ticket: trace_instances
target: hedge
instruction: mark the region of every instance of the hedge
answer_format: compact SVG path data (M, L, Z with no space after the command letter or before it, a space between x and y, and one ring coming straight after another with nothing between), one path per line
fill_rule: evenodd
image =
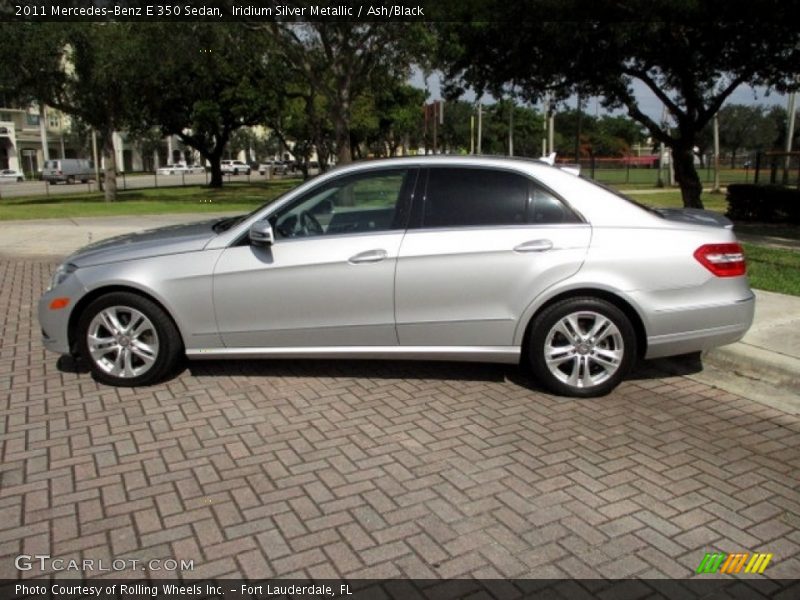
M726 216L734 221L747 221L769 223L779 223L800 224L800 190L774 185L742 184L730 184L727 188L727 198L728 208Z

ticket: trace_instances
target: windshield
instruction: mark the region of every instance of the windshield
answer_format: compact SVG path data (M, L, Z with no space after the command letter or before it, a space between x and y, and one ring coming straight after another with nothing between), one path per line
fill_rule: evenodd
M248 219L269 205L270 205L281 200L289 193L293 191L293 189L287 191L273 199L266 202L248 213L243 215L239 215L223 218L215 222L212 228L214 232L218 234L226 231Z

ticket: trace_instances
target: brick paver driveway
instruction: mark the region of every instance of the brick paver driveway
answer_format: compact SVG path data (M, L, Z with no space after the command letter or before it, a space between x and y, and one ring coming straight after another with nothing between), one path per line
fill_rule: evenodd
M797 418L678 376L643 369L608 397L594 401L563 399L540 392L515 369L489 365L313 361L197 364L167 385L135 390L97 386L88 375L59 371L56 356L42 351L34 304L54 265L47 262L0 260L1 353L0 358L0 577L15 577L14 556L44 554L67 559L192 559L196 569L180 573L183 577L244 576L379 577L555 577L690 576L707 550L774 552L767 576L784 577L800 574L800 496L800 423Z

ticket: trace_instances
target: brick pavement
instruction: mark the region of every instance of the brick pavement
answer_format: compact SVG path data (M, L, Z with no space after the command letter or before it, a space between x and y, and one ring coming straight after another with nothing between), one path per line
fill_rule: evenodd
M685 577L692 574L706 550L774 552L767 576L788 577L800 574L800 422L796 417L648 365L608 397L591 401L557 398L539 391L517 369L494 365L331 361L197 363L171 382L148 389L118 389L96 385L88 375L58 370L56 356L42 350L34 305L54 266L48 262L3 259L0 270L0 578L17 577L12 558L20 554L44 554L69 559L193 559L195 570L181 572L182 577L246 576L251 577ZM173 575L163 571L123 571L125 577ZM43 574L35 567L25 577Z

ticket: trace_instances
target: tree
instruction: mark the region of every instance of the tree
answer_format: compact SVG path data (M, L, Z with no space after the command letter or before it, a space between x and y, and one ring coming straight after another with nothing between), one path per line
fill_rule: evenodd
M133 25L126 23L76 23L66 24L44 23L3 23L0 32L0 50L4 55L17 57L17 61L0 61L0 81L6 95L11 94L17 102L36 102L52 106L78 119L93 128L98 133L104 161L104 184L105 200L110 201L116 199L116 155L113 142L113 132L126 127L134 121L136 97L131 92L135 85L129 69L131 53L130 36Z
M718 114L719 126L720 146L730 153L731 168L735 168L736 154L740 149L755 149L770 148L777 135L774 121L768 118L764 107L733 104L723 107Z
M258 23L251 26L273 33L279 41L277 48L283 57L286 67L292 71L296 80L304 83L306 88L314 91L313 95L306 94L307 103L316 103L318 94L326 117L333 126L338 164L346 164L352 160L350 132L355 101L367 90L371 88L376 77L384 84L387 80L404 81L408 77L412 62L422 56L426 39L425 30L420 24L404 22L362 22L329 20L314 22L284 22ZM290 1L284 4L296 4Z
M495 0L461 5L472 14L458 23L459 13L452 14L450 22L439 24L443 39L441 59L450 77L480 90L488 89L497 95L511 91L533 100L548 92L562 99L576 92L603 96L606 108L626 107L629 116L647 128L651 136L672 150L674 168L685 206L702 207L700 198L702 187L692 159L696 137L735 89L745 83L786 88L800 69L800 34L789 6L776 0L759 3L758 14L746 15L740 5L720 0L701 2L666 0L661 2L598 0L588 12L584 3L574 0L529 0L508 5ZM665 126L642 109L634 93L634 80L649 89L665 106L672 124ZM547 14L548 21L530 17ZM503 13L502 22L491 16ZM513 34L508 30L509 22L514 22Z
M282 78L278 63L271 59L272 40L232 23L172 22L153 24L138 24L132 36L137 58L131 65L139 74L135 92L140 110L137 128L159 127L163 135L175 135L186 145L195 149L209 163L211 171L210 187L222 187L221 160L233 133L243 127L264 123L269 113L277 110Z

